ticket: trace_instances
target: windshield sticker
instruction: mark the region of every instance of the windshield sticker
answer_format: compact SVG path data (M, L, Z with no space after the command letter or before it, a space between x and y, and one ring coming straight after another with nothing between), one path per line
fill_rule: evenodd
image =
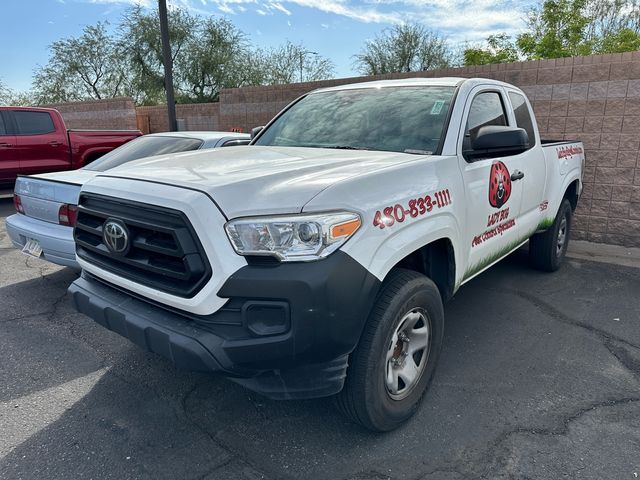
M440 115L441 112L443 108L445 101L443 100L437 100L434 104L431 110L430 114L433 115Z
M376 211L373 221L373 225L382 229L393 226L394 224L404 222L408 217L413 218L417 217L452 204L452 199L448 189L434 192L433 196L429 195L409 200L407 206L398 203L393 206L386 207L381 211Z

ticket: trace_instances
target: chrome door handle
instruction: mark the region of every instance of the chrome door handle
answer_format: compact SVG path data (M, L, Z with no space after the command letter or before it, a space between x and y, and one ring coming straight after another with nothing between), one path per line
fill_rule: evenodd
M12 147L12 144L11 144L4 142L0 142L0 147Z
M516 181L522 179L524 176L524 172L517 170L515 170L511 175L510 177L511 181Z
M49 141L49 145L53 147L57 147L63 144L60 142L55 141L51 141L50 143Z

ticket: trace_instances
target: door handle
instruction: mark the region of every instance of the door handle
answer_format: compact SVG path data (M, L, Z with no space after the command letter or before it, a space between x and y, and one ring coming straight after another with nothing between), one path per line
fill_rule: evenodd
M62 143L57 141L52 141L48 143L50 144L49 145L53 147L57 147L61 145L62 145Z
M519 170L515 170L511 175L510 177L511 181L516 181L522 179L524 176L524 172L523 172Z
M11 144L4 142L0 142L0 147L12 147L12 144Z

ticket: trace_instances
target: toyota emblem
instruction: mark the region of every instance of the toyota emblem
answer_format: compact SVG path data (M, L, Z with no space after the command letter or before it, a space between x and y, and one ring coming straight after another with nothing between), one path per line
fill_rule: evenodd
M126 254L129 248L129 234L125 225L121 221L109 219L103 224L103 241L110 251L116 254L122 255Z

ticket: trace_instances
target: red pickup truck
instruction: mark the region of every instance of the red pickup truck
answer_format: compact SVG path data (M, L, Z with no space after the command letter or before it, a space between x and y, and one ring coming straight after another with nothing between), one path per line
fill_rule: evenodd
M67 129L60 113L56 109L27 107L0 107L0 184L12 183L19 174L24 175L78 169L126 142L141 135L141 131L133 130L73 130Z

